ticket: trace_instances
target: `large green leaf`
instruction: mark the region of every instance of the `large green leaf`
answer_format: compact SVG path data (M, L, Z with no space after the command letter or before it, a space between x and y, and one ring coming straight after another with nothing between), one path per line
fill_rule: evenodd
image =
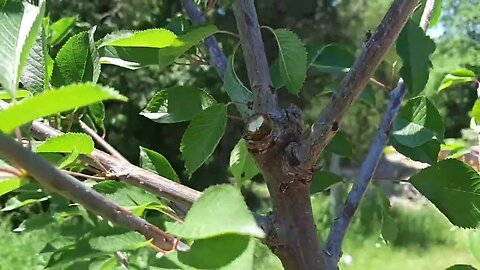
M101 46L100 53L102 57L102 63L112 64L124 67L138 68L151 65L155 65L162 69L174 62L175 59L181 56L197 43L217 31L216 27L212 25L206 25L190 29L190 31L182 35L176 37L170 44L165 47L157 48L145 47L145 43L152 42L144 39L144 36L140 39L132 38L138 36L129 32L123 32L126 36L118 34L115 37L123 38L128 37L127 42L130 47L117 46ZM159 40L157 46L162 46L171 41L167 40ZM114 41L107 38L107 43ZM153 31L147 35L156 34ZM101 45L106 45L104 40ZM161 43L166 41L167 43Z
M454 265L453 265L447 268L446 270L476 270L478 269L470 265L462 264L456 264Z
M234 101L236 107L243 119L247 119L252 113L252 109L248 106L253 104L253 95L251 91L247 88L244 85L240 80L235 72L234 67L234 57L232 56L229 60L229 64L225 73L224 77L224 81L223 88L226 92L233 103Z
M31 92L27 90L18 90L16 93L16 98L24 98L31 95ZM9 93L5 91L0 90L0 99L4 100L8 100L12 98L11 97Z
M1 196L12 191L17 189L21 187L27 180L24 178L16 177L12 177L14 178L5 178L7 179L0 178L0 196Z
M158 123L173 123L187 121L191 120L195 116L203 110L211 106L217 102L206 92L204 90L188 86L178 86L159 91L151 99L144 110L140 114Z
M189 251L185 252L173 252L167 254L159 260L149 265L155 267L155 269L179 269L190 270L199 269L232 270L257 269L253 264L253 255L255 247L255 240L250 237L241 235L230 234L207 239L196 240Z
M410 178L410 182L414 185L414 187L432 202L454 225L465 228L473 228L477 227L480 221L480 176L473 168L462 162L454 159L447 159L424 169Z
M34 44L39 30L41 26L45 5L45 1L40 1L40 7L34 6L25 2L15 1L8 1L0 11L0 84L14 97L22 71L30 50Z
M70 32L74 26L77 19L76 17L66 17L60 19L49 26L48 38L50 46L54 46L60 43Z
M394 124L392 136L401 144L412 148L417 147L433 139L438 139L441 143L443 140L445 127L444 129L443 120L438 111L428 98L424 97L415 97L417 98L410 99L401 109Z
M149 149L140 146L140 164L142 168L147 169L176 182L180 181L178 176L168 161L164 156L159 153Z
M209 107L195 116L190 123L182 138L180 149L185 162L186 168L190 177L213 153L216 147L223 135L225 130L227 119L227 106L224 104L217 104Z
M284 269L280 260L267 246L260 242L261 241L256 240L257 242L255 249L254 256L254 265L256 270L280 270Z
M466 69L459 69L455 71L450 73L447 73L443 79L440 86L438 90L439 91L443 90L455 85L475 81L476 77L474 72L470 70Z
M113 99L125 101L128 99L111 88L105 87L91 83L73 84L54 90L40 93L32 97L26 98L5 110L0 111L0 131L7 133L19 126L39 118L53 114L70 110L104 100Z
M348 157L352 155L352 149L347 137L347 136L344 132L340 131L336 133L336 134L331 141L327 146L325 150L332 153L339 154L337 155Z
M295 33L285 29L277 29L273 31L278 43L279 51L279 58L278 63L282 80L290 93L297 95L301 89L305 80L307 68L307 54L304 45Z
M435 26L438 22L440 18L442 12L443 0L435 0L434 7L430 20L429 28L431 28Z
M30 52L26 61L24 69L21 76L20 80L25 89L29 90L33 92L40 92L48 88L49 82L48 66L47 59L48 52L45 34L43 26Z
M428 80L429 75L429 71L432 66L429 57L434 52L436 47L435 44L411 18L405 26L399 36L396 43L396 49L403 62L403 66L400 70L400 74L404 81L410 94L414 97L419 95L423 90Z
M202 239L229 234L235 234L259 237L264 237L264 232L258 227L245 202L238 188L228 185L218 185L206 189L199 198L194 203L187 215L183 224L175 223L166 223L167 232L180 237L188 239Z
M254 159L248 151L246 143L244 139L240 139L232 151L230 155L229 169L236 181L240 183L246 180L250 180L260 172L256 164Z
M140 234L136 232L129 232L117 235L101 236L90 239L89 242L90 247L96 250L107 252L111 253L119 251L123 251L134 250L149 245L149 241L146 241L144 237Z
M69 38L59 51L55 59L55 65L52 84L53 83L57 86L78 82L84 82L91 81L95 83L97 82L100 74L100 65L99 56L93 37L96 28L95 27L87 31L81 32Z
M99 47L107 46L130 47L160 48L164 48L172 45L172 43L176 40L177 36L169 30L165 29L150 29L142 31L122 31L114 32L105 36L100 43Z
M438 155L440 150L440 144L435 138L419 146L415 147L408 147L397 142L395 138L391 137L391 143L394 148L400 153L408 157L413 160L431 164L436 163L438 159Z
M331 172L327 171L316 171L314 175L312 181L312 183L310 187L310 194L314 194L325 190L332 186L334 184L342 182L343 180L341 177Z
M81 133L67 133L59 136L53 137L48 139L39 145L35 148L35 152L40 153L51 152L66 153L70 153L75 150L80 154L90 155L94 148L94 143L91 137L85 134Z

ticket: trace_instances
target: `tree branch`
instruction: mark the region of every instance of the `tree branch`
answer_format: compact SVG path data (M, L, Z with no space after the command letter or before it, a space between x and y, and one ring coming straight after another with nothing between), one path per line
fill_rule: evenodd
M167 251L176 248L186 251L189 247L164 232L154 225L115 204L93 189L71 176L66 174L46 161L23 147L12 139L3 134L0 134L0 156L11 163L27 171L28 174L49 190L59 194L64 197L80 204L90 211L107 219L118 225L138 232L145 236L146 239L151 239L154 246L160 250Z
M273 88L266 56L255 7L253 0L238 0L233 4L233 8L245 61L247 64L247 71L251 87L254 94L254 104L253 108L256 113L268 114L271 118L279 118L283 115L278 103L274 88Z
M342 243L349 225L355 213L356 212L370 182L383 152L384 148L388 142L394 121L406 92L406 88L402 79L400 79L396 88L390 92L390 97L388 106L376 136L370 148L369 152L362 165L359 173L356 178L352 188L348 195L343 209L339 217L335 220L333 224L325 246L325 251L336 264L341 256ZM434 0L427 0L420 24L421 28L425 31L428 27L433 10L434 4Z
M216 69L222 79L224 76L228 66L228 61L225 55L219 45L215 37L213 35L208 37L204 40L204 44L207 49L210 56L210 62L212 66ZM204 15L200 11L195 3L191 0L181 0L183 6L187 14L194 23L201 24L205 24L206 22Z
M315 163L321 153L331 140L339 128L339 124L349 107L365 87L374 72L393 43L394 43L413 10L417 1L415 0L395 0L386 14L376 31L366 43L360 55L344 79L340 87L333 96L329 104L323 109L318 121L313 124L307 137L300 147L298 155L307 168L311 168Z

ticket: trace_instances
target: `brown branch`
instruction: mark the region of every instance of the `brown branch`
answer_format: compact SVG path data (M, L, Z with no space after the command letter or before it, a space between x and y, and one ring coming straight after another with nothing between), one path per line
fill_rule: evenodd
M181 242L178 246L178 240L164 232L154 225L128 211L112 202L92 188L86 185L55 167L45 160L26 149L4 134L0 134L0 156L11 163L27 171L28 174L49 190L80 204L88 210L109 220L118 225L138 232L145 236L146 239L151 239L153 244L157 249L165 251L171 250L177 247L184 250L189 247Z
M79 120L80 125L83 130L88 134L99 144L108 152L113 156L120 160L125 161L123 162L127 162L129 161L125 158L114 148L93 130L81 120Z
M318 120L312 126L307 137L300 147L298 155L304 164L305 168L311 168L315 163L319 156L334 136L339 128L339 124L348 109L364 88L387 52L396 39L415 7L417 0L395 0L375 32L365 44L360 56L358 58L343 81L340 87L332 97L331 101L322 111Z

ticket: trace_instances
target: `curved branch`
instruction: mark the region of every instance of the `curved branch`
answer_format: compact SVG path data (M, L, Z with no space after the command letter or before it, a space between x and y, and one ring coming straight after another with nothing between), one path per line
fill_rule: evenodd
M417 0L395 0L386 14L376 31L366 43L360 55L344 79L340 87L332 97L331 101L322 111L318 120L311 127L310 133L301 146L299 150L299 155L306 168L311 168L315 163L319 156L334 136L339 128L339 124L347 110L364 88L387 52L398 36L415 7Z
M400 79L396 88L390 92L390 97L388 106L375 138L371 146L368 154L361 166L360 171L356 178L352 188L348 195L343 209L339 217L335 220L333 224L325 246L325 251L336 264L341 255L342 244L349 225L355 213L356 212L374 173L383 152L384 148L388 142L392 126L406 92L406 87L402 79ZM433 10L434 4L434 0L427 0L420 24L421 28L425 31L428 27Z
M171 250L177 248L184 250L188 249L188 246L178 241L173 237L164 232L154 225L141 218L136 216L129 211L117 205L90 187L84 184L80 181L58 169L45 160L26 149L12 139L3 134L0 134L0 156L11 163L27 171L29 175L49 190L59 194L64 197L80 204L88 210L109 220L118 225L138 232L145 236L146 239L151 239L153 244L157 249L165 251Z

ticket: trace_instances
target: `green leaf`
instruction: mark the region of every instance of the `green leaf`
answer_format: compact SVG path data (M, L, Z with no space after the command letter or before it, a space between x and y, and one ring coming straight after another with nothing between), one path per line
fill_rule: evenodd
M65 156L63 160L62 160L58 166L61 169L65 168L70 165L78 158L79 154L75 147L72 151L72 152Z
M390 212L391 205L389 200L384 192L377 188L378 201L380 205L382 220L382 225L381 234L384 241L388 244L392 243L397 237L398 233L398 226L393 218L391 217Z
M150 241L145 241L145 238L140 234L136 232L129 232L123 234L106 236L102 236L93 238L88 241L91 248L97 250L105 252L114 253L112 252L122 251L135 250L145 246L149 245Z
M476 231L473 231L469 232L469 244L470 250L473 255L476 259L476 260L480 262L480 232Z
M164 156L159 153L149 149L140 146L140 166L145 169L158 173L160 175L176 182L180 181L178 176L168 161Z
M441 150L449 151L448 152L448 156L445 158L453 158L457 159L470 152L470 148L468 144L464 140L460 139L456 139L450 138L449 139L445 139L445 144L441 144Z
M339 154L337 155L348 157L352 155L352 149L347 137L345 133L341 131L338 131L337 133L331 141L327 146L325 150L332 153Z
M69 38L59 51L55 59L54 78L53 83L57 86L79 82L84 82L91 81L95 83L98 81L100 70L100 64L98 51L97 51L93 37L96 28L95 27L87 31L81 32Z
M256 164L254 159L248 151L246 143L244 139L240 139L239 141L231 152L229 164L230 168L229 169L235 179L238 183L242 183L243 181L252 179L255 176L260 173L260 172Z
M114 32L105 36L100 43L99 47L107 46L130 47L162 48L170 46L176 41L177 37L174 33L166 29L150 29L142 31L122 31Z
M310 187L310 194L313 194L324 191L330 187L334 184L342 182L343 180L341 177L331 172L327 171L316 171L313 177L312 183Z
M431 164L433 164L437 162L440 149L440 144L435 138L417 147L413 147L413 148L405 146L396 141L392 136L390 140L393 147L400 153L413 160Z
M235 72L234 67L234 57L232 56L229 60L229 64L225 73L224 77L224 81L223 88L226 92L233 103L234 101L236 107L243 119L247 119L248 117L252 115L252 111L248 104L253 105L253 95L251 91L247 88L244 85L240 80Z
M394 124L392 136L401 144L412 148L417 147L433 139L438 139L441 143L443 140L445 128L443 122L443 120L438 111L430 100L425 97L415 97L417 98L410 99L401 109Z
M433 11L431 16L430 21L429 28L431 28L435 26L438 22L442 12L442 8L443 2L442 0L435 0Z
M351 67L355 61L355 55L344 47L340 45L335 44L331 44L322 48L322 49L312 63L312 66L321 72L336 73L342 74L348 72Z
M70 153L75 150L80 154L90 155L94 148L94 143L91 137L85 134L81 133L66 133L59 136L53 137L46 140L36 147L35 152L40 153L47 152Z
M227 185L218 185L206 189L199 198L194 203L187 215L183 224L171 223L166 223L167 232L180 237L188 239L203 239L228 234L235 234L251 236L262 238L265 234L257 225L246 204L239 190L233 186Z
M21 76L20 80L22 84L27 90L31 90L33 92L40 92L48 88L49 82L49 78L47 68L46 59L48 52L45 35L43 26L30 52L26 61L24 69Z
M220 141L225 131L227 120L227 106L224 104L217 104L209 107L194 117L183 135L180 147L185 163L186 168L190 177L213 153L217 145Z
M267 246L260 242L261 241L256 240L256 244L254 254L254 261L253 265L254 265L256 270L279 270L283 269L282 263L281 262L279 258L274 254L272 252Z
M187 86L179 86L177 87L167 88L156 93L149 102L144 110L140 114L158 123L176 123L190 120L200 112L216 103L216 102L208 93L201 89Z
M88 106L88 115L92 120L95 126L95 129L100 131L101 135L105 133L104 119L105 121L105 108L103 102L97 102L99 103L95 103Z
M0 46L0 84L14 97L23 68L29 54L30 50L34 45L37 34L40 29L46 2L40 1L39 7L24 2L16 1L8 1L0 12Z
M456 264L454 265L453 265L446 269L447 270L476 270L478 269L470 265L460 264Z
M447 73L443 79L440 86L438 90L439 91L443 90L455 85L471 82L476 80L476 77L474 72L470 70L462 68L450 73Z
M10 132L17 127L39 118L53 114L70 110L97 102L110 99L115 99L125 101L128 99L111 88L105 87L91 83L73 84L54 90L41 93L29 98L26 98L5 110L0 111L0 130L6 133Z
M27 97L31 95L31 92L27 90L18 90L16 93L16 98L23 98ZM5 100L11 99L11 97L9 93L5 91L0 91L0 99Z
M120 206L127 208L133 208L144 205L152 203L160 203L156 196L139 188L130 186L128 187L121 187L116 190L112 193L107 194L106 197L114 202Z
M296 95L300 92L306 77L307 65L307 54L304 45L297 35L291 31L284 29L275 29L273 32L278 43L279 51L279 66L281 78L289 92Z
M200 41L214 33L219 29L212 25L206 25L193 28L188 32L175 38L168 47L154 48L143 47L146 43L153 41L143 41L143 38L137 45L131 40L128 42L131 47L109 46L102 46L100 52L102 58L107 57L109 63L114 64L120 63L120 66L125 66L137 68L152 65L157 65L159 69L162 69L174 62L175 59L181 56ZM122 32L127 35L131 35L132 32ZM114 59L121 59L119 60L112 60ZM161 43L163 41L157 41Z
M49 34L48 32L49 44L52 46L59 44L62 40L66 38L73 28L76 22L77 18L75 17L66 17L60 19L49 26Z
M410 94L414 97L418 96L423 90L428 80L429 75L429 71L432 66L429 57L434 52L436 47L435 44L413 20L409 18L409 20L398 37L396 45L396 49L403 62L403 66L400 70L400 74L404 81Z
M15 197L10 198L5 204L5 207L1 209L0 208L0 212L4 212L13 210L32 204L41 202L49 199L51 197L49 196L38 199L28 199L21 201L19 200Z
M458 160L452 159L447 159L424 169L409 179L413 186L426 197L455 225L464 228L473 228L477 227L480 221L480 176L473 168Z
M0 196L1 196L17 189L27 182L27 179L19 177L14 177L12 178L0 179Z
M476 124L479 125L480 123L480 98L476 100L472 109L472 116L474 119Z

